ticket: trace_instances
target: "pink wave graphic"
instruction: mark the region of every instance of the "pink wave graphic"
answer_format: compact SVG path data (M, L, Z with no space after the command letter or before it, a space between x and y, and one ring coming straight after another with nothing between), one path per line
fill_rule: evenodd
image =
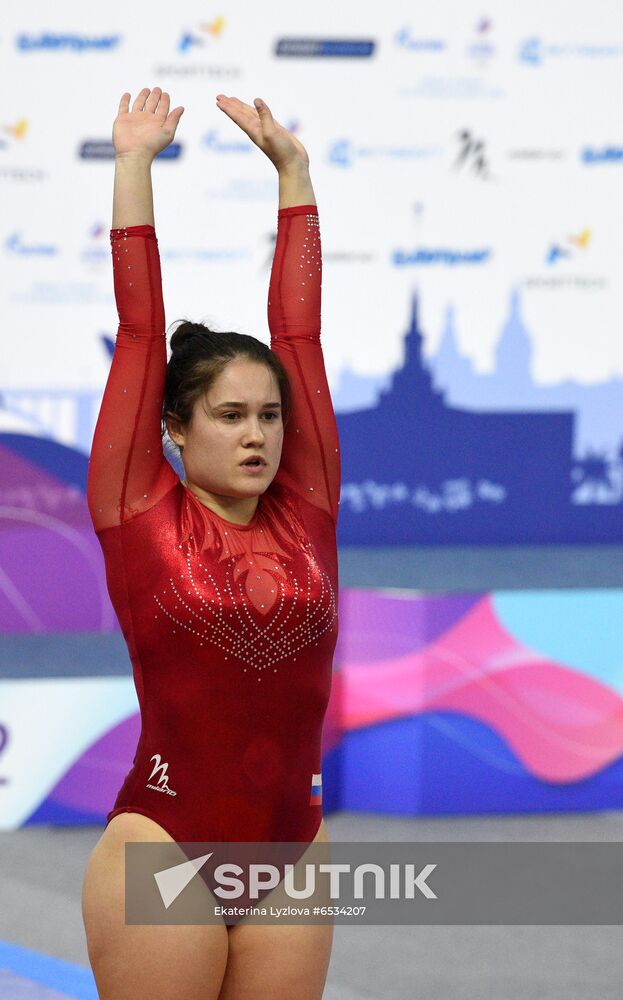
M430 710L454 711L478 719L499 733L526 767L536 778L558 784L587 778L617 759L623 751L623 701L618 694L602 683L578 671L544 658L541 654L517 642L496 617L491 597L486 596L454 626L424 649L400 657L371 663L342 664L343 723L345 731Z

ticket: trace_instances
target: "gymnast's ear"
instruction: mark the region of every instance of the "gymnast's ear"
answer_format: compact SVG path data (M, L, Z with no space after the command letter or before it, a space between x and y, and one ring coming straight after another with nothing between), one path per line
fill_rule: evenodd
M167 415L165 420L168 433L172 441L182 450L185 443L185 426L177 416L169 412Z

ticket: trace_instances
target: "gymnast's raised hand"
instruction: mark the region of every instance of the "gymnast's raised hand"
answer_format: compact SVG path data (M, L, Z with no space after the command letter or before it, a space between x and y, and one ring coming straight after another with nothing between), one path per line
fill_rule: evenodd
M180 106L170 111L170 95L157 87L152 89L143 88L134 101L130 111L130 93L126 92L122 95L119 106L118 115L113 124L113 142L116 156L141 155L152 159L172 142L184 108Z
M217 98L217 106L234 121L269 158L278 171L287 170L294 167L309 167L309 157L302 143L273 117L269 108L263 100L256 98L253 106L246 104L237 98L219 94Z

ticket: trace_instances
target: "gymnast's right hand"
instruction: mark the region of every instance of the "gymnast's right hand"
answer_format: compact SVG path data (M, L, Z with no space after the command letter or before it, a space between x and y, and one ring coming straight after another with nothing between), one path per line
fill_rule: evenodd
M113 142L117 157L137 156L152 160L172 142L184 108L180 106L170 112L170 95L157 87L153 89L143 88L136 98L130 111L130 93L126 92L121 97L118 115L113 125Z

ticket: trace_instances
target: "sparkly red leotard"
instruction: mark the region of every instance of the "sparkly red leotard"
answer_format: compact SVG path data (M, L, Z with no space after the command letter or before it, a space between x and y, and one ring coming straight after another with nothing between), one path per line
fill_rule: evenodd
M320 345L321 248L316 207L307 205L281 210L268 298L271 347L285 365L292 383L293 409L285 434L280 467L248 525L237 525L210 511L181 481L163 455L160 428L166 361L165 326L158 247L153 226L136 226L111 233L116 298L120 321L113 359L94 436L88 476L88 504L105 559L109 592L128 646L141 712L142 730L135 758L108 819L126 810L149 816L177 841L313 841L322 817L321 729L331 687L332 659L337 637L337 563L336 530L340 476L338 435Z

